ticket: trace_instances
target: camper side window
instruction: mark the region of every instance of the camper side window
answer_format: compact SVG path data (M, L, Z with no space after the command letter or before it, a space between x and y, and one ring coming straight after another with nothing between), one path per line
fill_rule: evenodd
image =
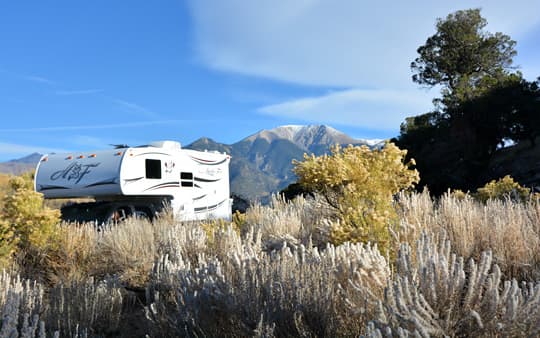
M146 178L153 179L160 179L162 178L161 169L161 160L149 159L145 159Z
M180 176L181 180L181 186L184 187L193 187L193 174L189 172L181 172Z

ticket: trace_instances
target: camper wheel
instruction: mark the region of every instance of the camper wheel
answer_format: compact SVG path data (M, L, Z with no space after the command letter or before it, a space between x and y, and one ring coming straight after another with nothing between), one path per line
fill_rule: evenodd
M146 208L136 208L134 214L135 217L139 219L142 219L150 221L152 219L150 210Z
M111 214L109 218L109 222L114 223L116 223L124 221L133 214L131 208L127 206L123 207L119 207L114 210Z

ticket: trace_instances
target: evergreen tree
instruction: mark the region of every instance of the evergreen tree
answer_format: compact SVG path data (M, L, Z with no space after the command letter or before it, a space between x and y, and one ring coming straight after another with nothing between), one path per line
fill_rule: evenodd
M399 138L395 140L399 147L409 150L409 155L417 160L417 168L422 174L421 186L428 185L431 191L440 194L450 188L473 190L484 180L490 160L509 138L515 141L530 140L533 145L536 137L540 134L537 127L540 122L540 104L538 82L527 82L512 66L516 43L509 36L499 32L491 33L485 30L487 22L480 14L479 8L453 12L445 18L437 20L435 34L428 38L424 44L418 48L418 56L411 64L413 82L431 87L441 86L441 97L434 100L435 111L409 118L402 124Z

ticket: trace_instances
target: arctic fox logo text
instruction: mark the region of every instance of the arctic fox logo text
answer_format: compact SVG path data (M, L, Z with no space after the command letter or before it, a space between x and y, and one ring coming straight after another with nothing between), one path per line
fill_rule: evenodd
M101 163L88 164L82 165L76 162L74 162L64 169L54 172L50 177L51 181L55 181L59 179L65 179L69 181L74 180L77 185L83 178L85 176L91 172L90 168L98 167Z

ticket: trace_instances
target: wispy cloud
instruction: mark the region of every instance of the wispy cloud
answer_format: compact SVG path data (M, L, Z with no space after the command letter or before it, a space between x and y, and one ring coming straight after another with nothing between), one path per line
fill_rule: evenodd
M99 148L103 147L109 143L111 143L103 140L103 139L94 136L84 135L73 135L75 136L71 137L73 146L74 145L86 147L92 147Z
M262 0L254 2L235 0L217 3L210 0L189 0L189 9L194 22L195 48L200 62L213 69L303 85L343 89L317 97L303 97L260 107L258 113L317 123L351 125L378 130L397 130L404 117L426 112L432 107L431 98L438 95L435 90L427 94L411 82L410 62L418 55L416 49L435 33L436 18L444 17L449 13L460 9L480 7L483 15L489 23L487 29L492 32L501 31L517 39L531 33L540 23L540 2L536 0L517 0L510 2L499 0L474 0L466 2L414 0L404 1L381 0L376 2L349 0L335 2L318 0L297 0L281 2ZM528 53L530 62L521 62L526 71L537 62L538 46L519 55Z
M39 83L51 85L55 85L57 83L53 81L44 77L31 75L23 75L22 77L26 80Z
M258 113L312 122L328 123L363 127L375 130L396 130L405 117L425 112L431 107L431 95L426 92L415 90L375 90L352 89L334 92L318 97L309 97L292 100L259 108Z
M63 126L38 127L24 128L8 128L0 129L0 133L10 133L33 132L41 132L64 131L71 131L90 130L105 129L128 128L134 128L158 125L167 125L181 123L202 123L219 122L222 120L194 119L176 119L172 120L163 120L149 121L131 122L111 124L89 125Z
M148 109L147 108L133 102L128 101L121 99L113 99L113 102L123 107L129 111L132 112L139 114L144 116L153 118L158 117L158 114Z
M57 90L55 93L58 95L66 96L75 95L83 95L94 94L99 93L105 91L102 89L84 89L82 90Z
M188 5L193 17L196 49L201 62L214 69L308 85L343 87L399 88L411 82L409 64L417 56L416 48L425 42L426 38L435 32L435 20L453 11L466 8L479 7L489 23L488 30L505 32L517 40L540 23L540 0L515 0L510 2L498 0L442 1L412 0L406 1L381 0L377 2L350 0L337 1L308 0L278 1L272 0L250 1L237 0L218 2L210 0L191 0Z

